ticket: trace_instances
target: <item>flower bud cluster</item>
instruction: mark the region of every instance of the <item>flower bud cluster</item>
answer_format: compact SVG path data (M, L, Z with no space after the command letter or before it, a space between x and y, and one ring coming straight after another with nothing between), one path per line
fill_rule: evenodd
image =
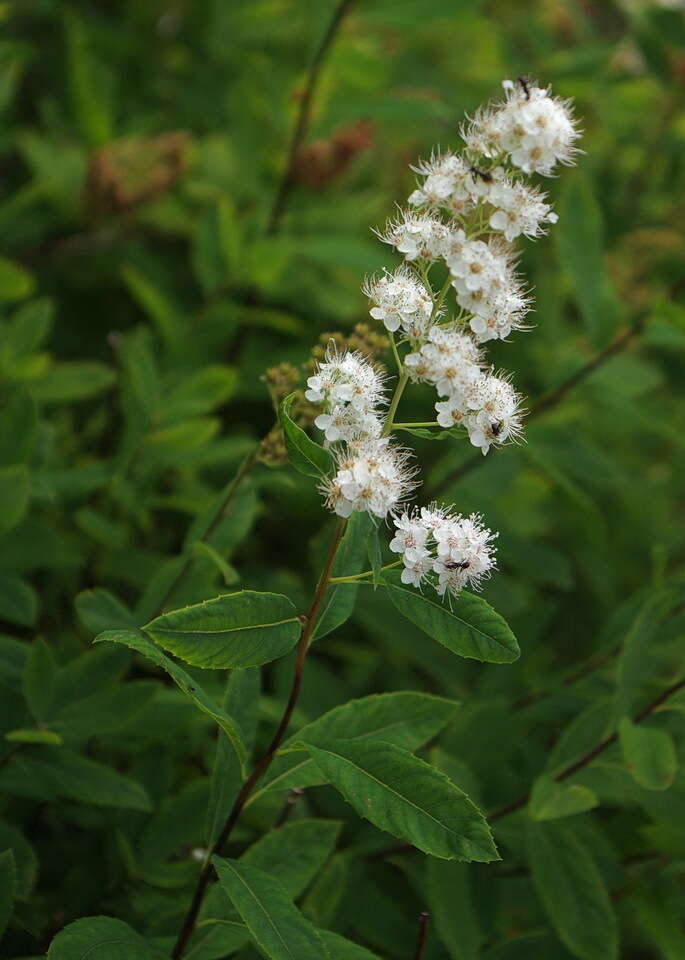
M483 579L488 578L495 567L495 550L491 542L497 537L481 523L481 517L476 514L466 517L433 505L419 511L405 512L395 520L395 535L389 546L392 551L402 555L403 567L401 578L403 583L419 587L426 583L431 584L439 595L457 595L466 585L478 590Z

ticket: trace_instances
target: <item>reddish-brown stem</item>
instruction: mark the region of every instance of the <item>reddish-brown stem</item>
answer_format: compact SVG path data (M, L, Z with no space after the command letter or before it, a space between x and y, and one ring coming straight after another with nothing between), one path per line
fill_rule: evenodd
M597 744L580 758L557 774L554 779L558 782L562 782L588 765L602 753L618 739L618 733L614 732ZM671 697L685 687L685 679L681 679L666 689L653 701L633 717L633 722L639 724L656 710ZM531 793L527 792L515 800L488 813L487 820L491 823L523 808L528 802ZM368 858L374 860L411 851L415 848L409 844L397 844L377 851Z
M333 565L347 522L341 520L337 525L324 568L318 582L314 597L308 612L303 619L303 627L298 644L296 662L291 688L287 703L277 729L268 747L244 783L221 831L200 874L191 903L172 954L172 960L179 960L183 953L194 928L213 870L211 857L220 853L230 836L252 792L270 766L276 752L283 740L299 697L305 660L319 611L328 587Z
M609 747L618 740L618 733L615 732L602 740L580 758L557 774L554 779L558 782L562 782L588 765ZM633 722L637 724L643 721L672 696L685 687L685 679L681 679L665 690L653 701L633 718ZM487 818L489 822L493 822L526 806L529 798L528 792L514 801L499 808L488 814Z
M422 912L419 917L419 927L414 955L414 960L422 960L427 942L428 926L430 918L429 914L426 912Z

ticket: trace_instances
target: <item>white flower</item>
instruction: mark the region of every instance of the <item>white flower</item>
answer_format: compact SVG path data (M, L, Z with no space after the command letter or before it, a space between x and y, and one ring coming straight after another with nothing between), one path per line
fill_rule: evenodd
M330 413L317 416L314 422L317 427L324 432L326 440L332 443L342 440L348 442L355 439L365 437L377 437L381 434L383 425L381 419L374 413L370 411L360 411L350 404L340 404L332 407Z
M469 411L465 398L460 394L451 395L446 401L439 401L435 403L435 407L437 414L436 418L439 425L446 429L449 429L456 426L465 426Z
M433 301L426 288L406 266L401 266L392 274L386 274L378 278L368 278L363 287L363 291L369 298L373 305L370 311L371 317L382 321L388 331L395 332L401 327L412 339L419 339L424 335L430 322L433 309Z
M429 551L425 548L420 548L411 551L407 551L404 555L404 567L401 574L401 582L405 584L410 584L418 588L433 568L433 560Z
M421 259L431 262L437 260L442 254L445 242L449 232L445 224L439 219L431 214L416 215L410 211L402 211L398 219L388 222L384 233L378 233L381 240L393 246L404 255L407 261Z
M481 352L471 336L453 328L434 325L428 333L427 341L418 352L409 354L405 358L405 364L413 379L433 384L440 395L450 395L456 392L464 392L478 379L483 361Z
M457 215L465 215L474 205L474 196L475 192L474 178L469 166L461 157L450 152L443 155L432 155L429 161L423 162L412 168L416 172L424 177L423 183L408 197L408 203L413 206L442 207Z
M502 243L494 240L487 242L479 240L465 240L457 252L450 251L446 259L447 264L454 279L457 289L469 292L480 290L489 292L500 288L513 273L513 251Z
M419 548L423 548L428 534L428 529L414 514L404 511L400 517L395 519L396 535L389 545L390 550L397 553L403 553Z
M522 431L523 412L520 407L520 398L508 380L491 374L485 374L476 382L467 399L468 405L471 412L465 419L470 441L475 446L485 455L492 444L501 444L510 439L517 439Z
M542 234L544 223L557 223L558 217L545 201L545 196L539 191L519 181L503 181L493 185L488 194L488 200L496 208L489 218L489 224L493 229L503 233L507 241L512 241L522 234L532 239Z
M346 450L337 457L337 471L334 477L325 480L322 489L326 497L327 506L341 517L349 517L354 511L367 511L375 516L383 518L397 509L415 485L412 481L413 472L408 463L410 452L393 444L388 438L351 442Z

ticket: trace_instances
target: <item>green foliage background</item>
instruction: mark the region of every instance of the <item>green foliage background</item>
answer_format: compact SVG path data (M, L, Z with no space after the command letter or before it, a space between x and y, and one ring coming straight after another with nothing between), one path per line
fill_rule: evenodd
M526 246L521 264L536 291L536 329L492 350L531 401L526 444L498 450L473 466L468 443L416 441L427 499L436 494L499 530L500 569L483 594L513 627L523 652L516 664L482 664L458 658L400 617L383 590L360 589L352 617L313 649L292 731L353 697L415 689L461 702L452 719L419 755L450 776L492 820L502 863L466 865L388 849L388 837L360 819L329 786L311 786L293 805L279 855L258 849L251 862L279 877L308 919L390 960L411 956L421 910L431 914L425 960L685 958L685 792L682 690L638 725L628 722L684 676L683 560L684 376L685 19L682 12L657 3L476 0L360 0L351 4L325 60L316 90L308 139L319 144L301 159L278 230L267 230L309 66L334 11L332 0L155 0L108 3L8 0L0 5L1 321L0 342L0 927L9 916L1 957L42 957L57 932L76 918L103 915L128 923L123 957L166 956L186 910L204 846L212 769L223 746L212 720L152 664L122 646L90 643L100 631L143 624L158 611L181 568L186 568L168 607L201 601L240 587L285 594L306 610L332 527L312 480L286 467L253 469L206 547L198 544L224 487L275 419L260 373L276 362L304 364L322 332L348 331L367 316L360 280L392 259L370 233L412 189L408 164L437 144L453 146L461 116L497 93L501 79L529 73L574 100L585 131L579 167L548 183L561 219L549 239ZM291 685L293 654L263 668L257 714L241 716L262 750L269 742ZM271 790L248 807L227 853L237 858L278 821L288 792ZM343 168L311 173L339 134L364 120L370 133ZM217 705L224 700L227 671L186 668ZM225 698L255 703L260 680L252 668ZM605 749L560 786L549 779L610 738ZM56 960L84 955L75 934L49 953ZM369 956L350 952L330 935L331 957ZM236 947L242 960L256 955L244 936Z

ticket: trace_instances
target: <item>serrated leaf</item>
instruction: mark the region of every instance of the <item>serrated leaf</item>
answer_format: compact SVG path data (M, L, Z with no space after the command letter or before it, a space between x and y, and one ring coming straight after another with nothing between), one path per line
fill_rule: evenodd
M213 861L221 885L245 923L258 947L272 960L328 960L329 954L318 932L295 907L282 886L275 878L253 866L240 861L222 859L214 856Z
M330 783L336 788L358 813L377 827L433 856L464 861L490 862L499 858L486 821L467 796L442 773L411 754L389 743L377 741L341 740L324 749L310 745L305 746Z
M671 785L677 770L677 758L673 740L667 732L650 727L633 723L630 718L624 716L619 725L619 739L622 758L626 768L637 782L647 790L665 790Z
M236 753L242 770L246 755L240 732L230 716L214 704L197 682L186 673L180 666L170 659L153 643L137 630L109 630L99 635L94 642L110 642L122 644L140 653L165 671L191 700L199 710L212 718L224 732L230 741Z
M293 393L282 401L279 411L279 417L283 430L285 443L290 461L296 470L306 476L317 479L331 472L333 465L333 460L328 451L310 438L303 429L292 421L289 413L294 397Z
M294 605L283 595L244 590L163 614L144 626L144 631L163 647L190 664L207 669L236 669L260 665L281 657L290 651L298 639L301 627Z
M421 594L414 590L390 582L387 586L389 597L398 611L432 638L460 656L495 663L511 663L518 659L520 651L516 638L506 622L484 599L464 591L449 605Z
M587 850L578 839L572 823L559 821L543 824L529 821L527 825L527 848L534 886L559 937L574 955L584 960L614 960L619 956L616 919L607 890L597 866Z
M253 795L253 800L267 790L312 786L325 782L318 767L302 747L306 742L323 747L329 742L341 739L370 739L386 741L410 751L417 748L434 736L448 723L458 705L455 701L417 692L396 692L374 695L354 700L335 708L301 729L283 744L282 751L274 760L259 789Z
M569 785L555 781L552 777L543 774L533 783L529 804L530 813L533 820L541 821L558 819L585 812L597 806L599 801L595 794L587 787L575 784Z
M139 934L123 921L104 916L94 916L77 920L68 925L55 936L50 945L47 955L47 960L156 960L156 955L149 944Z
M334 932L326 930L321 930L320 936L328 951L331 960L379 960L378 956L367 949L349 940Z

